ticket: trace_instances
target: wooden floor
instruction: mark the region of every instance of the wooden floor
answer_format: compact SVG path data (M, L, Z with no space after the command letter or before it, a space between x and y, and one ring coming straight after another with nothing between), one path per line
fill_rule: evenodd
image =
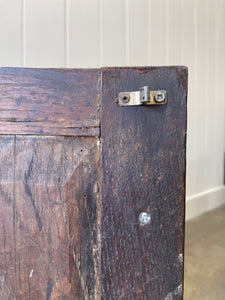
M218 209L210 212L188 222L187 221L186 228L185 262L184 289L184 300L225 300L225 206L223 206Z

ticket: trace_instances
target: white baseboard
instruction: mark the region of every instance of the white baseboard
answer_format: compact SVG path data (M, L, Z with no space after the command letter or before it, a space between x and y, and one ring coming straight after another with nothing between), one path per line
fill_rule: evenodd
M214 188L192 196L188 197L187 196L186 205L186 220L189 220L200 215L216 208L224 204L225 204L225 186L220 186L215 188Z

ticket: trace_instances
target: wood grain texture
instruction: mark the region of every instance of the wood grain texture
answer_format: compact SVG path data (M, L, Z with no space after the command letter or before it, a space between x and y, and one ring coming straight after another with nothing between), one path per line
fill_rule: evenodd
M144 299L182 299L183 263L184 207L185 199L185 160L186 124L187 69L183 67L157 67L155 68L122 68L102 69L102 108L101 123L102 145L102 250L102 299L127 299L131 300ZM143 106L139 107L119 107L114 103L120 91L132 91L137 90L147 84L152 90L163 89L168 92L168 104L152 107ZM138 217L141 211L148 211L151 216L151 223L144 226L139 223Z
M185 173L186 119L187 71L185 67L160 67L158 68L105 68L101 70L64 70L0 69L0 135L0 164L0 299L48 299L102 300L121 299L137 300L182 299ZM168 92L168 104L159 106L120 107L114 102L120 92L137 90L147 84L152 90L163 89ZM139 224L138 217L143 210L151 214L151 223L145 226ZM102 147L100 150L100 140L96 136L100 135L100 125L99 109L101 103L101 137ZM39 136L52 134L56 136Z
M82 136L99 136L99 97L99 70L95 69L82 69L31 69L9 68L0 68L0 134L59 135Z
M96 138L14 136L0 136L0 162L1 166L0 183L0 299L12 299L93 299L98 294L99 282L98 275L99 253L97 219L99 214L98 185L99 156Z

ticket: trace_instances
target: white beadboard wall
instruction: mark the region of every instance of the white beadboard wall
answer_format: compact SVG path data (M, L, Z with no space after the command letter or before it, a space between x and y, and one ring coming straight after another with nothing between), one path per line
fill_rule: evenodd
M223 163L225 147L225 0L0 0L0 66L5 67L11 66L20 67L68 67L73 68L109 66L186 65L189 69L188 125L187 170L187 220L225 203L225 189L223 183Z

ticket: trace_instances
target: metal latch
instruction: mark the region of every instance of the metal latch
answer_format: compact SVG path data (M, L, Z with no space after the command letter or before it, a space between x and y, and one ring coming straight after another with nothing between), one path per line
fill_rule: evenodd
M165 90L150 91L148 86L142 86L139 91L127 92L120 92L116 101L119 106L125 106L144 105L161 105L166 103L167 101L167 94Z

